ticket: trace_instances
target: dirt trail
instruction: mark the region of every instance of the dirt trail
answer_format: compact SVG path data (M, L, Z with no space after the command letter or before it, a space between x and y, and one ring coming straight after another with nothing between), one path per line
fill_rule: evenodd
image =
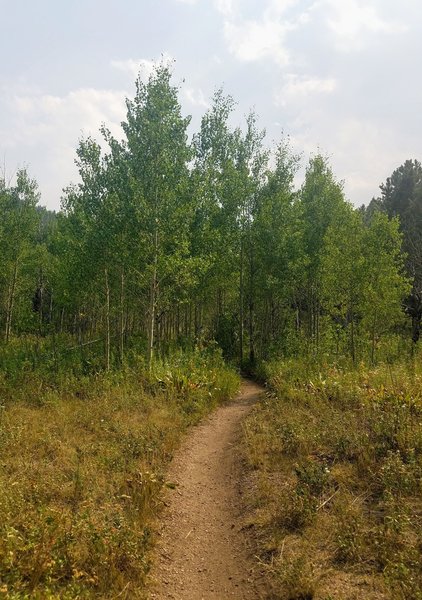
M262 578L248 548L247 540L242 530L241 511L242 506L240 485L242 472L238 449L241 431L241 423L262 391L260 387L250 382L244 382L239 396L231 403L220 408L193 430L172 462L167 480L177 483L176 490L169 490L166 499L167 507L163 519L151 577L150 599L204 600L233 598L237 600L254 600L266 597L260 582Z

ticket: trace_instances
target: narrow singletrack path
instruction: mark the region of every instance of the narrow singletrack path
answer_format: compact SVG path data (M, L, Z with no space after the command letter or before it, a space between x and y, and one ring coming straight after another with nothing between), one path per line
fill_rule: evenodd
M221 600L232 598L238 600L254 600L264 598L262 575L257 568L242 527L242 463L239 453L239 444L241 437L241 423L264 390L248 380L242 384L241 392L233 402L219 408L190 433L171 464L167 479L176 484L176 489L168 491L165 500L167 505L160 528L160 534L151 575L150 598L181 600Z

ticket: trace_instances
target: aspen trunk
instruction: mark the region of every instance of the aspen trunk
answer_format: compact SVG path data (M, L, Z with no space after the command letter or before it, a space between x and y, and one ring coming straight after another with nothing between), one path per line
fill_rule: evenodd
M249 288L249 362L251 366L255 364L255 342L254 338L255 334L254 329L254 296L253 298L254 290L254 279L253 260L252 249L250 246L250 270L249 277L250 275Z
M105 308L106 330L105 351L106 367L106 371L110 371L110 292L108 275L108 271L109 270L105 269L105 285L106 303Z
M374 366L375 362L375 351L376 333L377 313L375 312L373 321L372 325L372 329L371 350L371 362Z
M12 320L14 307L16 287L17 282L18 266L18 260L16 260L14 264L12 279L9 288L7 302L6 313L5 336L5 342L7 343L10 339L12 328Z
M49 323L52 324L53 322L53 289L51 289L50 295L49 314Z
M60 319L60 328L59 330L61 335L63 333L64 323L65 312L65 308L63 307L62 307Z
M124 362L124 343L125 325L124 302L125 278L124 269L122 269L121 274L120 300L120 345L119 343L120 351L120 362L122 366Z
M318 294L316 299L315 314L315 333L316 347L317 351L319 351L320 341L320 304Z
M352 360L354 364L356 363L356 359L355 338L355 326L353 312L353 305L351 305L351 340L350 338L351 346L351 354Z
M244 288L243 261L243 234L240 243L240 270L239 293L239 317L240 321L239 326L239 352L240 366L242 366L243 360L243 345L244 323L243 302Z
M157 284L158 255L158 228L157 226L154 235L154 250L153 271L151 284L150 303L150 317L149 328L147 361L150 369L152 368L152 364L154 351L155 333L156 304Z

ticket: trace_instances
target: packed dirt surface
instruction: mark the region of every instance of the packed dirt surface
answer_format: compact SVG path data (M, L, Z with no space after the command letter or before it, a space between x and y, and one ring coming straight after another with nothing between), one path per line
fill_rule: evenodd
M241 436L241 423L259 397L263 390L254 383L244 382L239 396L231 403L220 408L192 431L174 459L167 476L169 482L174 482L176 488L169 491L165 500L167 507L163 519L151 575L150 599L203 600L232 598L238 600L248 600L265 598L263 578L258 569L242 527L242 463L239 453L239 444Z

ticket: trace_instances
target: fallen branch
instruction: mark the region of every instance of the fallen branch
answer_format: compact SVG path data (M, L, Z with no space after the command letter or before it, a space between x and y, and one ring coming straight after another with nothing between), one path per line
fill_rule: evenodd
M321 509L333 499L340 490L340 488L337 488L333 494L327 499L323 502L317 507L317 511L319 511Z

